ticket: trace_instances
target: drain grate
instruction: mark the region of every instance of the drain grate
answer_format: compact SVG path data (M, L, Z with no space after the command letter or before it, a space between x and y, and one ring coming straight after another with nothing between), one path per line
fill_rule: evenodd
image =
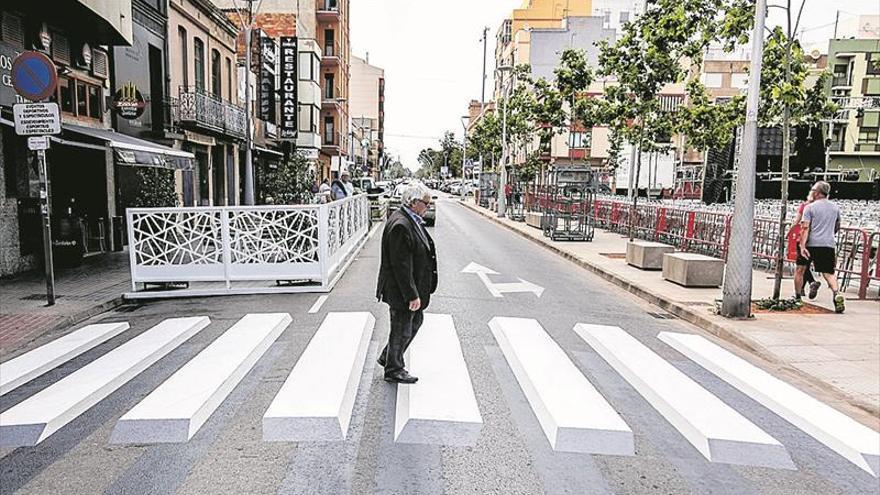
M42 293L38 294L32 294L25 297L20 298L20 300L27 301L37 301L44 300L48 297L45 293ZM58 299L64 296L58 295L56 294L55 298Z
M670 313L660 312L648 312L647 314L651 316L656 319L663 319L665 320L674 319L678 318L676 316Z

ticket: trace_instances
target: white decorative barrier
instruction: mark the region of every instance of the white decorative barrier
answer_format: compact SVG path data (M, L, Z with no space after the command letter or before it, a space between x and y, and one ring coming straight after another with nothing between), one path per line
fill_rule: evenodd
M130 297L159 297L173 294L182 296L239 293L283 292L328 289L350 256L367 234L370 226L369 205L366 195L356 196L327 204L286 206L226 207L143 208L127 210L127 224L132 286ZM225 282L225 287L204 286L185 290L138 292L138 283L170 283ZM246 287L233 287L234 281L290 281L300 283L294 286L275 287L250 284Z

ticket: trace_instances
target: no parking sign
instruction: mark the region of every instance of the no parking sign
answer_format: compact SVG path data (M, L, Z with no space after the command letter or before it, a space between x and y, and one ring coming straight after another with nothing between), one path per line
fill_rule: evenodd
M12 68L12 83L16 92L26 99L37 102L45 100L54 94L57 84L57 74L54 62L41 52L33 51L25 51L14 60Z

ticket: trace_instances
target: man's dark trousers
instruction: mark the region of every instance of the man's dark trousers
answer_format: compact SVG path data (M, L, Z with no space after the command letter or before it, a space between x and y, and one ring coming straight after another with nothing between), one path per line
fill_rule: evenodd
M420 328L423 322L423 312L420 310L414 312L407 309L400 309L390 308L390 333L388 343L380 355L384 357L386 362L385 369L385 374L388 375L404 369L404 361L403 357L405 352Z

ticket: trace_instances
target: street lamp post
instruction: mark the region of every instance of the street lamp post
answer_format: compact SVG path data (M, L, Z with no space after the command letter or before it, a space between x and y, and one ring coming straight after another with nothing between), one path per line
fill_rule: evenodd
M746 119L743 127L734 211L731 226L730 245L725 272L721 315L729 317L748 317L751 313L752 275L752 256L756 154L757 134L757 115L758 115L766 9L766 0L756 0L755 21L751 38L752 42L751 61L747 97Z
M465 200L465 169L467 161L467 149L466 145L467 139L467 126L465 123L465 119L470 119L470 116L463 116L459 118L463 127L462 154L462 160L460 198L461 202Z
M512 81L512 77L505 81L503 92L502 145L501 170L499 184L499 188L497 192L497 217L501 218L505 216L506 212L506 196L504 193L507 183L507 172L506 168L507 154L507 110L509 94L509 86ZM496 75L500 72L509 72L513 70L513 66L502 66L496 68Z

